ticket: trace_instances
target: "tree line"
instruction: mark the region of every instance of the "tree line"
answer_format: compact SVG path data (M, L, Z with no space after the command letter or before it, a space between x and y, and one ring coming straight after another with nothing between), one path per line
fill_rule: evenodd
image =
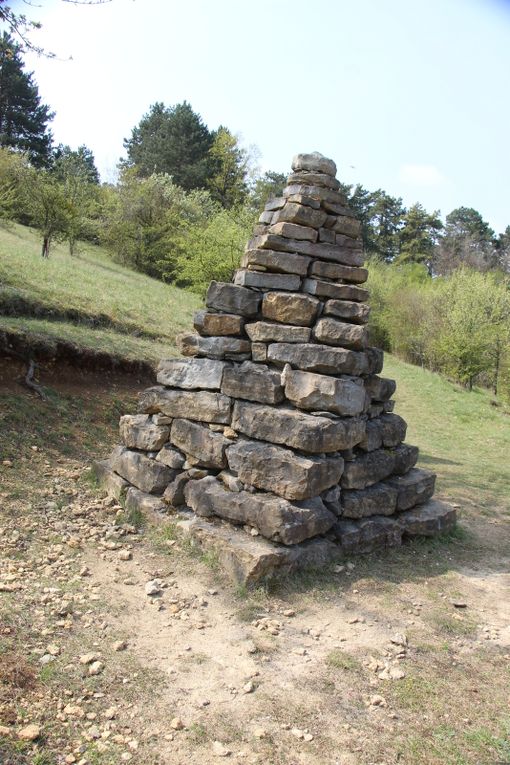
M105 245L116 260L156 278L203 293L211 279L230 280L261 209L269 197L280 195L287 178L278 172L257 173L253 155L225 125L211 130L187 101L171 106L154 103L124 141L126 156L119 163L119 178L115 184L101 184L92 152L85 146L54 145L50 127L54 112L40 98L33 74L25 71L21 47L5 32L0 40L0 220L13 219L36 228L41 234L41 256L50 257L52 241L68 241L70 256L78 254L81 239ZM429 213L419 202L406 208L401 200L380 189L371 191L359 184L342 186L349 204L361 221L364 247L371 264L372 314L371 329L375 343L408 360L441 371L470 388L477 380L497 391L509 391L510 308L508 303L510 263L510 226L497 236L477 210L462 206L450 212L443 221L438 210Z

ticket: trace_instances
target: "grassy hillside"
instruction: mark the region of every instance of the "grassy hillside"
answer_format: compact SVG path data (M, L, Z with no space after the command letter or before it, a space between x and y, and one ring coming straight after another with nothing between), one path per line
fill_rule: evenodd
M200 302L198 297L133 271L113 262L105 250L90 244L83 244L78 255L71 258L65 245L55 245L48 260L41 259L39 236L29 228L16 225L0 229L0 330L46 338L50 344L57 339L66 340L84 348L100 350L120 357L153 361L164 355L176 354L174 340L177 333L190 327L193 313Z

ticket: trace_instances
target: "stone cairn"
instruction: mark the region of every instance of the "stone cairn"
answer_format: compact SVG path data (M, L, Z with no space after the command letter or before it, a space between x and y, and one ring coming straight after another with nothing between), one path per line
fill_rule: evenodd
M393 412L396 381L379 376L383 366L383 352L368 345L368 291L361 286L366 280L359 224L339 190L335 163L318 153L296 155L283 196L267 203L232 283L210 282L205 309L197 312L194 322L196 333L181 335L177 340L184 358L165 359L158 365L157 384L140 394L139 414L122 416L120 423L121 446L115 448L109 459L95 465L102 486L120 499L124 494L127 508L160 513L176 511L191 520L182 522L197 544L216 550L224 566L239 580L250 582L278 571L324 565L347 554L400 545L403 536L430 535L450 529L455 522L455 509L432 499L436 475L415 467L419 448L405 443L406 422Z

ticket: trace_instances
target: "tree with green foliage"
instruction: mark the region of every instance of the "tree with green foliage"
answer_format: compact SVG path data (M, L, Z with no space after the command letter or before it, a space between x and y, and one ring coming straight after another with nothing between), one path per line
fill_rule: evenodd
M354 186L342 184L340 190L346 195L348 204L361 222L361 234L365 251L370 256L375 256L387 262L391 262L396 259L399 253L399 238L400 230L403 224L403 217L406 211L400 198L392 197L381 189L372 192L366 189L360 183Z
M51 155L52 135L48 126L54 115L48 106L42 103L33 75L25 71L20 48L5 31L0 39L0 146L11 148L27 153L31 163L37 167L49 166Z
M506 227L505 231L498 236L494 243L495 245L495 254L497 261L498 267L506 273L510 273L510 225Z
M256 179L250 194L250 203L255 212L260 212L268 201L273 198L280 197L287 183L287 175L273 171L266 171L264 174Z
M210 174L207 185L213 199L219 202L221 206L227 209L237 208L243 204L247 196L248 190L247 182L248 162L248 152L239 145L239 141L225 126L220 126L214 134L213 142L209 152L209 160Z
M151 106L148 113L144 115L139 124L133 130L130 138L124 140L124 147L127 152L127 159L122 164L129 167L136 167L141 177L148 177L154 174L167 174L171 176L174 183L187 191L200 188L206 188L210 175L210 152L214 138L198 113L194 112L190 104L185 101L183 103L168 107L159 102Z
M4 222L15 219L20 215L19 192L20 179L27 168L27 160L25 155L17 153L12 150L4 148L0 148L0 219Z
M442 222L439 216L439 211L429 214L420 203L416 203L404 212L402 219L402 227L399 233L399 253L396 259L396 263L424 263L430 271L434 253L439 240L439 236L443 226Z
M46 170L26 168L20 183L20 192L22 199L22 206L31 223L40 233L42 237L42 249L41 254L44 259L49 257L52 242L66 240L71 210L68 198L63 184L58 181L51 173Z
M463 265L483 271L494 268L497 264L496 252L494 244L495 233L475 208L458 207L447 215L442 239L435 258L435 269L437 273L446 274Z
M68 203L67 236L70 254L74 256L78 239L87 236L91 237L91 218L98 199L97 191L99 180L99 175L96 168L92 151L83 145L76 150L72 150L69 146L60 144L55 150L52 171L52 175L63 185Z

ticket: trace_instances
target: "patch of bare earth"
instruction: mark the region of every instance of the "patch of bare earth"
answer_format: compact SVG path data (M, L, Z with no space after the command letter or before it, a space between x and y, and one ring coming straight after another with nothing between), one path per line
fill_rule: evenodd
M474 507L466 518L460 509L461 531L446 541L408 545L400 550L365 558L351 558L341 566L246 593L224 579L213 558L200 558L170 518L161 526L142 524L110 500L104 500L90 481L88 462L107 453L118 415L111 402L118 399L126 412L138 386L88 379L86 389L55 381L52 399L46 403L6 385L1 412L4 436L0 468L0 759L2 765L107 764L177 765L222 762L292 765L475 764L510 760L510 670L509 523L497 526L477 521Z

